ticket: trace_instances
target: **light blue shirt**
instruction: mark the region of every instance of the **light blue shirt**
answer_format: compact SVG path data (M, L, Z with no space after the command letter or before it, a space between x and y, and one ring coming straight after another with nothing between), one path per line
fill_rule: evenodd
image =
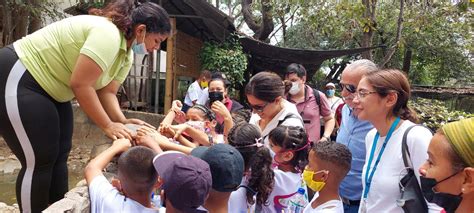
M363 188L362 185L362 172L365 161L366 152L365 139L368 132L373 128L372 124L366 121L360 120L352 114L352 110L346 105L342 108L342 120L336 141L339 143L346 145L352 154L351 168L347 175L340 184L340 194L341 196L350 200L360 200L361 198Z

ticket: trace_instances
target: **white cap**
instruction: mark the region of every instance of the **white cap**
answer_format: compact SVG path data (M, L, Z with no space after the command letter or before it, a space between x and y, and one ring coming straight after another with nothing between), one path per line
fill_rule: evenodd
M335 89L335 84L331 82L327 84L326 83L326 87L334 87Z

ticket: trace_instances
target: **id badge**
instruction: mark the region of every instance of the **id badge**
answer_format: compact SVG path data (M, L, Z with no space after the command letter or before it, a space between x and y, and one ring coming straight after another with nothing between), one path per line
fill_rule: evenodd
M367 205L367 199L362 199L360 205L360 209L359 213L365 213L367 212L367 208L366 203Z

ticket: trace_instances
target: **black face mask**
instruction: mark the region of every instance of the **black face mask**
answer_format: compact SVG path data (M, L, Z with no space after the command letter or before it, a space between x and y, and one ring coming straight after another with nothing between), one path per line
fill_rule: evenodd
M222 102L224 98L223 96L223 92L219 92L215 91L216 92L209 92L209 96L210 106L212 106L213 102L216 101L220 101Z
M446 193L436 192L433 190L436 185L452 177L458 173L456 173L438 182L433 178L428 178L421 176L420 175L421 188L424 196L428 202L437 204L439 206L444 208L444 210L448 213L454 213L460 204L462 200L461 193L459 195L455 195Z

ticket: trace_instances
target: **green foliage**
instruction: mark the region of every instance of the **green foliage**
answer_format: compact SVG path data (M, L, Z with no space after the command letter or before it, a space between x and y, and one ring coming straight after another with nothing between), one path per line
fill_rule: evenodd
M248 60L246 55L243 51L242 47L239 42L237 36L231 36L228 40L222 43L210 42L205 42L201 50L200 55L200 59L203 69L214 70L218 70L225 74L228 79L232 84L233 87L235 88L242 84L244 80L244 73L247 67Z
M419 98L415 100L409 102L410 107L412 107L417 113L422 123L434 131L438 129L443 125L447 123L459 120L465 118L474 117L474 114L467 113L461 111L449 110L444 103L438 100L434 100Z
M401 39L394 55L386 66L401 69L406 51L411 49L412 55L409 76L412 83L417 84L439 85L474 84L474 55L474 36L472 27L474 22L474 9L472 5L464 2L454 4L450 2L436 2L428 6L424 2L412 3L405 4ZM333 1L311 1L311 5L295 2L301 6L299 13L299 22L287 30L287 42L279 44L285 47L309 49L344 49L361 47L362 34L369 26L374 30L373 45L385 45L389 47L395 43L399 5L399 1L378 1L376 11L376 24L371 26L367 20L363 18L365 7L360 1ZM376 63L381 62L386 53L386 49L379 48L373 51L373 58Z

